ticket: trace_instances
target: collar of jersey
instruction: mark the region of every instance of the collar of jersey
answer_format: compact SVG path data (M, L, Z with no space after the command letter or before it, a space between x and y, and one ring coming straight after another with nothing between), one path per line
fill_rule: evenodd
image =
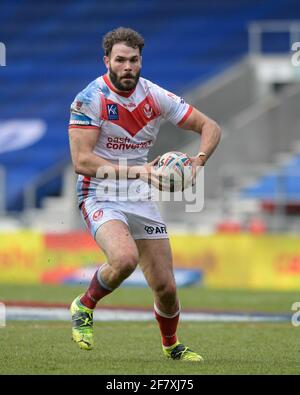
M103 74L103 79L106 84L109 88L110 89L114 92L121 96L125 97L129 97L135 90L135 88L130 91L126 92L121 92L115 89L115 88L110 81L106 74L104 76Z

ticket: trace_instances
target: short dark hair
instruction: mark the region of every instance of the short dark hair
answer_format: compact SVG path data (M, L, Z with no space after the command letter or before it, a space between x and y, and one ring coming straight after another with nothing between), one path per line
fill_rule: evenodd
M103 47L105 55L109 56L111 52L114 45L118 43L124 43L128 46L134 48L139 48L140 55L144 46L144 39L139 33L132 29L123 27L119 27L105 34L103 38Z

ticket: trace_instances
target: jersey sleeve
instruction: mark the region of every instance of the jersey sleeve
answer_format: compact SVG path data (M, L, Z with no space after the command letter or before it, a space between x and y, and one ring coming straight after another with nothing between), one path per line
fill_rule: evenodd
M184 101L184 99L156 85L154 86L153 93L160 110L163 117L175 125L180 126L182 125L192 112L193 107Z
M90 127L99 129L102 122L100 118L101 108L101 102L100 95L95 84L88 87L77 95L71 105L70 112L70 117L69 126L73 127L78 128Z

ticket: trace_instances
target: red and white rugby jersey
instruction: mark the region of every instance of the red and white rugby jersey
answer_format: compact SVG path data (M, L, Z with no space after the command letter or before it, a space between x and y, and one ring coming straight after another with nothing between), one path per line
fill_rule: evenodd
M77 95L71 106L70 126L81 128L93 128L100 129L99 137L94 149L94 153L114 163L125 157L130 165L141 165L146 163L149 150L153 145L157 136L163 118L178 126L184 123L192 111L192 107L181 98L171 93L146 79L140 77L136 88L129 92L117 92L108 79L107 74L96 79ZM84 181L81 177L79 181ZM89 188L91 183L90 179Z

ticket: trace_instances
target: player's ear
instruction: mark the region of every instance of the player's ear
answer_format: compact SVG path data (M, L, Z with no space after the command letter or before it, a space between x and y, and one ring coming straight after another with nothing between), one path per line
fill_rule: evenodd
M104 56L103 59L103 61L107 69L109 69L109 57L108 56Z

